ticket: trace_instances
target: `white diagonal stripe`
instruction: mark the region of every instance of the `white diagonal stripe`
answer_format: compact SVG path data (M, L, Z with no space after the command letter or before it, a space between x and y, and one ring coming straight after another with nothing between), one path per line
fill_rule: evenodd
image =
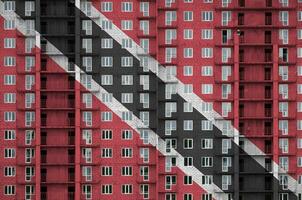
M149 62L148 69L157 75L163 82L167 82L167 69L163 66L155 59L152 56L146 55L144 49L131 38L121 30L112 22L112 29L102 29L121 45L122 43L122 39L132 39L132 48L126 48L132 55L138 59L140 59L140 55L144 55L148 56ZM194 93L185 93L184 88L184 84L177 77L173 77L177 82L177 93L186 101L191 103L193 107L214 124L219 130L223 131L223 126L224 118L220 114L215 111L207 112L203 111L202 107L202 103L206 102ZM279 174L286 174L288 175L288 189L293 192L297 197L299 191L302 191L302 185L298 184L296 179L289 175L272 159L273 170L273 174L276 179L279 180ZM252 156L259 164L265 168L265 163L261 162L261 160L254 157L255 156L265 156L266 154L257 146L251 141L243 135L240 135L240 137L245 139L245 143L249 148L243 149L247 154ZM110 21L109 19L93 6L91 8L91 15L87 16L92 20L101 28L102 21ZM230 138L234 141L235 144L239 145L239 132L236 128L232 126L233 134ZM77 6L84 14L85 12L78 4Z
M184 166L184 157L180 154L174 149L171 149L171 152L167 153L165 149L166 145L165 141L162 139L153 131L146 126L144 124L140 119L133 115L133 120L129 121L125 121L125 123L135 130L138 134L141 129L148 130L149 134L149 143L155 147L162 154L168 157L176 157L177 161L177 167L181 170L187 175L192 176L193 181L197 184L208 193L211 193L216 200L223 200L227 199L227 195L216 185L214 183L206 185L202 184L202 176L205 175L196 168L197 167L191 166ZM92 88L88 88L83 84L81 84L86 90L91 92L96 98L105 105L118 116L122 119L122 112L129 112L129 110L121 103L113 97L112 102L102 102L102 94L109 94L106 90L93 80L92 81ZM47 40L47 48L51 49L53 55L48 55L51 59L63 69L67 73L69 73L68 68L68 58L53 45ZM2 0L0 1L0 13L3 18L8 19L16 19L18 31L25 35L26 31L24 20L19 17L15 12L10 12L8 13L4 12L4 8ZM86 74L75 64L76 75L76 79L80 84L80 74ZM44 38L36 30L36 39ZM39 47L40 42L37 42L37 47Z

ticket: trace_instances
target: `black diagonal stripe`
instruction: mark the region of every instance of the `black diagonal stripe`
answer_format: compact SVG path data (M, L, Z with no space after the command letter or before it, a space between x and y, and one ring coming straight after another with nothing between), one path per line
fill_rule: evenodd
M133 57L133 67L129 68L121 67L121 56L132 56L128 51L124 49L114 40L112 49L101 49L101 38L112 38L108 34L93 23L93 32L92 36L80 35L84 38L92 38L93 42L93 51L90 55L82 52L80 38L78 34L82 32L79 18L67 17L68 5L68 0L42 0L40 7L42 12L45 4L58 9L47 9L47 15L56 17L46 17L41 14L41 22L37 25L43 36L67 56L70 60L75 62L82 70L91 75L96 82L101 84L101 75L114 75L113 86L102 86L110 93L112 93L115 98L121 102L121 93L133 93L133 104L123 104L139 118L139 112L144 110L139 101L139 92L143 91L139 83L139 75L148 74L150 77L150 109L146 109L150 112L150 128L154 130L162 138L174 138L178 140L177 150L182 156L194 158L194 166L199 169L202 173L214 176L214 183L221 188L221 175L228 174L232 175L232 185L227 192L231 192L235 200L243 199L244 200L267 200L278 199L278 193L282 191L278 181L249 155L242 153L238 159L237 155L241 152L239 147L234 143L232 143L232 148L227 155L221 153L221 144L224 137L220 131L215 126L213 131L201 131L201 120L206 118L195 110L191 113L183 113L183 106L184 100L178 95L173 95L172 101L177 102L177 113L175 117L177 124L178 131L173 133L172 136L166 136L164 122L165 84L152 73L143 72L138 60ZM92 72L87 72L86 68L82 67L81 59L74 52L80 53L81 57L86 56L93 56L93 67ZM223 156L231 156L233 159L232 167L227 174L222 172L222 165L221 161ZM215 165L211 168L201 168L201 156L213 156ZM210 150L201 150L201 138L213 138L214 148ZM114 67L110 68L101 67L101 56L113 56ZM122 86L120 77L125 74L129 75L133 75L134 83L132 86ZM183 148L183 138L194 138L194 150L187 150ZM194 131L183 131L183 120L194 120ZM24 6L22 0L18 0L17 11L20 16L24 16L23 10ZM239 171L239 158L244 164L244 171ZM68 36L68 28L72 29L74 23L74 35ZM74 7L75 13L80 15L85 19L83 13ZM283 191L289 194L289 199L296 199L295 195L287 191ZM270 182L271 187L265 188L265 182ZM178 184L182 184L180 179ZM277 193L273 193L274 189ZM237 190L240 186L240 191ZM271 158L271 156L266 157Z

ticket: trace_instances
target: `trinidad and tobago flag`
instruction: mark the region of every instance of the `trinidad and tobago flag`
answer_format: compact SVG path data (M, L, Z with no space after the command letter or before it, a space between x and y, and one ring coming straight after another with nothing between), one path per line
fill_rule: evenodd
M247 138L234 127L230 118L222 116L222 111L214 102L216 97L211 99L201 93L201 83L211 83L211 80L185 77L178 67L172 74L170 69L179 64L177 57L183 53L179 46L184 44L174 44L160 45L165 39L165 30L177 30L176 23L167 28L162 23L167 12L174 8L164 9L165 1L131 1L134 12L121 14L120 8L124 1L113 1L112 13L100 11L104 1L62 0L44 0L36 1L40 6L35 5L37 15L33 17L26 16L25 1L17 0L14 11L6 12L3 0L0 4L2 33L0 38L16 38L17 49L1 52L2 56L17 55L17 69L9 69L1 70L1 74L16 73L18 90L22 92L27 75L34 75L35 109L36 140L41 138L46 111L49 117L54 117L54 121L47 121L47 126L54 126L49 132L58 137L61 130L57 127L65 124L58 119L69 110L55 109L59 99L70 97L75 99L74 111L75 121L75 147L75 183L61 183L59 174L54 173L46 177L51 183L41 181L43 164L41 165L43 147L37 141L35 169L36 179L31 182L18 182L19 179L0 181L0 186L17 185L15 197L0 194L0 199L23 199L26 192L25 185L35 185L34 190L28 199L143 199L174 200L178 199L191 200L195 199L210 200L254 200L287 200L298 199L298 194L301 190L294 173L290 174L291 166L284 170L279 164L279 158L265 150L263 138ZM157 5L154 11L150 11L150 16L143 16L139 11L142 2L148 3L151 7ZM31 56L35 57L34 67L29 71L24 71L25 59ZM16 30L3 30L4 20L15 20ZM180 65L204 66L204 60L197 58ZM92 133L91 143L82 143L85 131ZM145 22L156 29L150 29L148 33L142 33L142 27ZM53 110L38 109L45 99ZM75 193L72 197L64 196L73 184ZM87 167L91 170L92 177L84 179ZM58 158L65 152L59 148L54 148ZM187 44L199 48L204 44L191 42ZM128 167L130 176L123 176L124 167ZM102 175L104 169L109 169L111 176ZM33 44L32 49L27 53L28 42ZM20 111L17 115L21 119L26 111ZM57 171L49 166L48 174ZM70 89L68 83L75 83L75 88ZM24 165L19 169L24 173Z

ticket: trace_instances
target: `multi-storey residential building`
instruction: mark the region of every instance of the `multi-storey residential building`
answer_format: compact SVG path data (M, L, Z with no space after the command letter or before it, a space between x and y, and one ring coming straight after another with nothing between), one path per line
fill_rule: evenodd
M302 0L95 0L1 0L0 5L0 158L0 200L79 200L102 199L143 200L302 200L302 102L302 23Z

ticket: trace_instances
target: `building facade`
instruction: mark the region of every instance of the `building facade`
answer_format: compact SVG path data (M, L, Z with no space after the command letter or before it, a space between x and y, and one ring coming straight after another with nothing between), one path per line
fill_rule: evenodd
M90 0L1 0L0 5L0 89L0 200L93 200L97 199L112 200L215 200L302 200L302 96L302 15L302 0Z

